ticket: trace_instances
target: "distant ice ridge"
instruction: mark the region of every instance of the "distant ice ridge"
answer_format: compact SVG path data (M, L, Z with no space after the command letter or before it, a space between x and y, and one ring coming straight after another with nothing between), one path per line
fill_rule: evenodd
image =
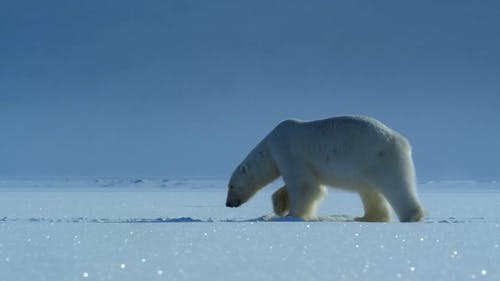
M442 180L438 181L429 181L422 183L418 183L419 190L429 192L437 191L458 192L475 192L479 191L486 192L500 192L500 182L495 180L488 181L474 180Z
M227 186L227 180L211 179L181 179L130 177L124 178L100 177L90 178L92 177L43 177L41 178L0 178L0 189L19 188L115 188L157 188L180 189L184 188L192 190L194 189L221 188Z
M119 188L123 189L128 188L151 189L186 189L190 190L203 189L226 188L228 180L224 179L192 178L178 178L154 177L125 177L121 178L115 177L28 177L0 178L0 189L37 188L48 188L52 189L67 188L76 188L80 189L97 188ZM471 191L496 192L500 192L500 182L495 180L490 181L470 180L439 180L435 181L420 182L418 185L420 191L447 191L466 192ZM271 185L275 187L283 185L282 181L278 180Z
M69 217L55 218L43 217L21 218L0 217L0 223L47 223L51 224L60 223L72 224L70 223L101 224L140 224L145 223L149 224L156 223L243 223L247 222L251 223L268 222L304 222L308 223L321 222L356 222L354 218L347 215L342 215L320 216L315 219L307 221L300 218L290 217L280 217L273 215L266 215L255 218L235 219L223 219L183 217L170 217L148 218L99 218L77 217ZM447 217L443 218L435 217L425 218L425 223L500 223L500 218L471 217L463 218Z

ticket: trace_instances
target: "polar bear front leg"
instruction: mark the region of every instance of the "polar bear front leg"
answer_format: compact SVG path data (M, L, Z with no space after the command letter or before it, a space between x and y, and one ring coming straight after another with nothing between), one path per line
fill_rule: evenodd
M288 193L285 185L273 193L272 197L273 207L274 211L277 216L284 216L288 215L289 211L289 204Z
M316 218L316 212L318 204L323 197L326 192L326 188L314 182L302 182L291 185L287 183L288 194L290 210L288 216L295 217L299 217L305 220L310 220Z

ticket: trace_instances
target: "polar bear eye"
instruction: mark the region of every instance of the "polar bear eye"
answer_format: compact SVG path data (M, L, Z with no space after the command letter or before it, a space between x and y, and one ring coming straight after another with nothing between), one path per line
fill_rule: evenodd
M240 167L240 171L242 174L246 174L247 172L247 166L245 165L241 165Z

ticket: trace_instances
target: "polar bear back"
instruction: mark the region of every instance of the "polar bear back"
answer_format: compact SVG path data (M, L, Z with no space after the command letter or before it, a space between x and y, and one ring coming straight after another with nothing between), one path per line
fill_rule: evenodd
M323 184L347 188L356 188L370 181L370 174L379 173L384 168L391 169L390 165L400 163L393 157L400 157L404 155L410 156L411 150L409 143L403 136L376 120L368 117L350 116L343 116L308 122L293 120L282 121L266 138L273 158L277 163L279 167L287 167L287 165L295 165L299 163L304 167L294 167L281 169L285 171L293 171L297 169L307 169L316 175L319 181Z

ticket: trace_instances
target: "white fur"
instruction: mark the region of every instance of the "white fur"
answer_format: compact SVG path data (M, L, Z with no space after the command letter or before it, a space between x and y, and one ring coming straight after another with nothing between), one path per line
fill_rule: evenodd
M260 189L281 175L286 185L273 194L273 205L277 215L286 215L310 219L315 218L317 205L325 193L325 186L331 186L358 192L363 202L365 215L356 220L371 221L390 221L389 203L402 221L418 221L423 219L423 211L416 192L415 174L411 154L410 144L404 137L375 119L364 117L344 116L309 122L290 120L282 122L265 137L250 153L234 172L229 183L230 187L226 205L234 208L247 201Z

